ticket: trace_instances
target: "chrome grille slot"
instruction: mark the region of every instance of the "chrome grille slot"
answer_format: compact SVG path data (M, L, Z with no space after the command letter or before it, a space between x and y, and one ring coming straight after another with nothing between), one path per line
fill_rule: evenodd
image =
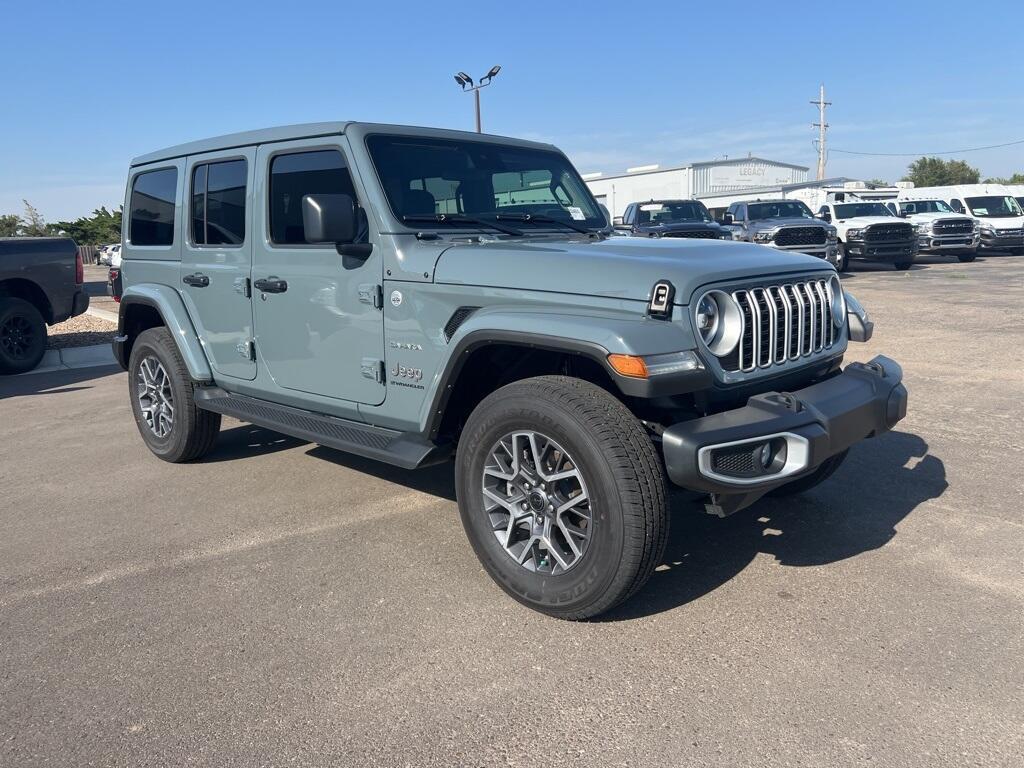
M721 361L725 370L748 372L767 368L825 352L835 344L838 335L832 319L827 279L815 279L801 282L758 287L735 291L731 293L739 307L742 320L742 329L740 341L735 352Z

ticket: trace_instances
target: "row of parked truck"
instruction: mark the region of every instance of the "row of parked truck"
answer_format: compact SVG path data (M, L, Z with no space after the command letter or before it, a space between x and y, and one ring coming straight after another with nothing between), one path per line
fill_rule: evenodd
M818 256L844 271L852 259L891 263L898 269L910 268L918 252L954 256L961 262L972 262L980 250L995 250L1017 254L1024 253L1024 189L993 184L901 189L891 199L867 198L855 191L830 192L815 212L801 199L771 199L735 202L715 214L699 200L653 200L629 204L622 215L614 220L615 231L628 236L699 238L740 240Z

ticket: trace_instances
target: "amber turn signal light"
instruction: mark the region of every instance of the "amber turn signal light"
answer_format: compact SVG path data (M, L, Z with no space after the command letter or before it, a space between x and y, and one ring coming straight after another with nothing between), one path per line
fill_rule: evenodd
M643 358L638 356L619 354L610 354L607 359L614 370L621 375L629 377L647 379L649 374L646 364Z

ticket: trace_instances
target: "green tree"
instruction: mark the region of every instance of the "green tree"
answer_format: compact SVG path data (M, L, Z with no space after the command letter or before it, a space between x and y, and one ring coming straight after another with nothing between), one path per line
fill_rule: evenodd
M21 229L21 217L15 214L0 215L0 237L14 237L18 235Z
M92 217L81 217L72 221L60 221L50 226L53 230L72 238L80 245L102 245L121 241L121 232L122 210L109 211L104 207L93 211Z
M888 183L890 182L876 178L868 181L867 184L874 186L881 186L886 187L891 185Z
M1020 185L1024 183L1024 173L1018 172L1009 177L990 177L985 179L985 183L1008 184Z
M26 200L22 200L25 206L25 211L21 225L20 232L23 236L32 237L42 237L51 234L50 230L39 211Z
M903 180L912 182L918 187L941 186L960 184L971 184L980 182L980 171L961 160L945 160L935 157L923 157L910 164L907 174Z

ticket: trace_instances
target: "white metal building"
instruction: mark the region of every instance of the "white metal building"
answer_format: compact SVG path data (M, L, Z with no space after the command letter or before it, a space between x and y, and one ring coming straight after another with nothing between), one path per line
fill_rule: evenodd
M846 195L853 195L862 200L881 200L894 199L900 190L913 187L911 182L898 182L893 186L872 185L866 182L843 177L806 181L800 183L769 185L747 189L696 195L716 217L734 202L776 199L790 199L803 200L815 213L830 196L837 200Z
M629 169L624 173L606 176L600 173L586 173L583 177L598 201L606 206L614 217L621 216L629 203L655 199L686 199L699 198L706 194L725 193L757 187L785 185L805 182L809 173L807 167L755 157L715 160L668 168L651 165Z

